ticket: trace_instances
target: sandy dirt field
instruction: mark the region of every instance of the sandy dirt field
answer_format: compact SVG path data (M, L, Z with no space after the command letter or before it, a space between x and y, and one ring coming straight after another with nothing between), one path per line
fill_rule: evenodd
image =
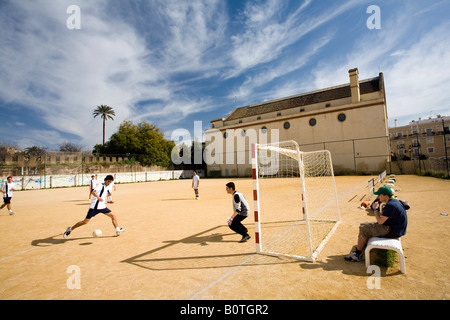
M237 243L241 238L227 227L226 220L231 214L231 196L225 193L225 179L202 179L200 186L200 201L195 201L190 180L166 181L117 185L113 204L107 205L118 217L119 225L128 229L118 238L108 216L98 215L87 225L73 231L68 240L61 237L66 228L85 217L89 204L87 187L14 192L12 204L16 215L10 216L5 208L0 212L0 299L68 299L133 299L196 300L273 299L277 300L318 299L450 299L449 236L450 217L440 213L450 213L450 181L426 177L397 176L397 195L410 203L408 231L402 242L406 260L407 274L401 274L398 262L393 268L381 268L378 289L370 289L368 285L373 279L372 274L366 273L365 264L345 262L344 257L356 243L359 223L375 219L357 208L367 190L367 182L371 176L336 177L342 222L314 263L255 254L254 237L246 243ZM252 179L234 179L238 191L243 192L253 209ZM244 222L254 236L254 219L252 214ZM102 229L102 238L92 238L93 229Z

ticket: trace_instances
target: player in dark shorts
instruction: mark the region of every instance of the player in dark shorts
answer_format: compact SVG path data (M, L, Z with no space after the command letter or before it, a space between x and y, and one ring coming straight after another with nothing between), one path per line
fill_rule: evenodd
M104 180L104 183L98 185L92 192L92 194L94 197L90 205L89 210L85 219L76 223L74 226L67 228L63 235L64 238L67 238L73 230L89 223L90 219L97 215L97 214L101 213L111 218L113 225L116 230L116 235L120 235L126 228L119 228L116 216L111 210L106 207L106 200L108 193L112 193L111 189L112 185L111 184L114 179L112 175L108 175Z
M6 206L9 211L9 214L12 215L14 214L11 207L11 201L13 193L15 189L15 183L13 182L13 178L12 176L8 176L6 181L3 185L1 189L1 190L3 194L3 205L0 206L0 210L4 208Z

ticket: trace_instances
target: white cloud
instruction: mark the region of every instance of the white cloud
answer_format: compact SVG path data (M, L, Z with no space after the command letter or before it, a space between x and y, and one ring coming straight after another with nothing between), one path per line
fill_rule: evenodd
M24 148L34 146L44 147L48 147L48 144L43 142L50 141L54 141L55 145L58 146L63 142L66 141L63 136L58 133L57 131L51 130L42 129L42 130L37 129L33 129L24 131L22 127L10 129L10 133L13 133L16 139L15 145L16 145L20 148Z
M204 98L195 99L195 98L184 97L183 99L173 99L160 108L156 108L152 105L144 106L142 107L139 115L135 116L135 121L143 121L149 118L159 119L157 126L164 127L171 126L177 123L182 119L195 114L199 113L199 111L207 111L213 109L215 105L214 102Z
M248 4L250 8L245 13L245 20L249 22L244 26L244 31L231 37L233 48L231 55L236 65L223 76L226 78L232 78L238 76L247 70L259 65L272 61L280 56L284 49L297 42L306 35L345 12L360 4L358 0L352 0L341 3L335 6L331 5L327 7L325 11L318 15L304 12L313 1L307 0L301 3L296 10L292 12L288 12L286 17L280 18L278 11L283 9L280 1L272 0L258 6L258 5L252 2Z
M450 70L450 37L448 31L450 23L446 22L433 28L417 31L416 20L412 19L410 11L406 10L395 15L391 20L384 20L382 30L369 32L367 36L354 45L349 54L342 59L337 58L330 61L323 61L313 70L314 82L314 88L323 88L349 82L348 70L357 67L360 73L360 79L375 77L380 71L384 73L389 122L392 127L395 119L399 119L402 125L420 116L429 115L431 109L437 113L450 114L450 108L447 103L450 98L450 74L445 70Z
M301 12L311 1L306 1L293 13L281 21L276 14L279 10L282 10L282 2L273 0L260 4L248 3L246 11L244 13L244 30L232 36L231 40L233 44L231 55L235 65L224 77L229 78L236 77L246 70L260 64L268 62L272 60L278 56L286 46L295 42L300 38L302 34L298 34L293 28Z
M80 137L82 145L91 146L101 142L102 129L101 120L92 118L92 113L97 105L106 104L114 108L116 113L115 122L107 121L107 137L116 130L119 124L126 119L142 119L142 113L152 116L173 119L174 112L179 110L177 117L189 115L185 110L199 112L205 107L205 103L194 103L181 97L176 102L171 100L180 87L170 82L172 73L209 71L206 76L214 74L211 70L212 60L205 64L204 51L210 50L216 41L220 41L224 20L215 12L222 8L219 1L167 2L162 2L169 30L167 41L158 50L149 45L136 28L119 20L112 20L108 15L109 1L80 1L81 15L81 30L67 30L66 19L70 16L65 12L71 1L53 1L43 0L30 2L21 1L8 4L14 14L8 17L3 11L0 28L4 34L0 40L0 65L5 76L0 78L0 96L6 102L29 106L38 112L48 125L58 131L73 134ZM160 101L143 113L136 104L146 100Z
M390 54L391 57L400 56L404 56L406 52L405 50L398 50Z
M216 50L223 45L225 31L227 22L227 18L224 14L225 6L223 1L218 0L204 1L195 0L191 1L159 1L158 8L163 14L164 18L161 22L161 29L165 29L166 36L162 50L165 53L161 60L165 69L170 73L185 72L192 72L197 73L201 71L207 71L213 69L218 60L212 59L208 59L207 53Z
M254 75L247 77L246 81L236 90L229 95L229 99L235 96L243 99L255 93L258 88L269 83L274 80L282 77L290 73L298 70L305 66L318 52L330 42L333 36L331 35L326 35L315 41L306 48L301 51L298 56L291 57L288 59L283 59L277 62L274 62L270 67L264 68ZM264 94L266 99L275 99L286 96L287 93L291 94L298 94L298 90L297 83L293 84L291 80L289 83L284 85L280 88L276 88L269 93Z
M14 18L4 20L0 27L9 34L1 38L0 63L6 76L0 78L0 93L3 100L29 106L38 111L49 126L61 132L66 132L82 137L82 145L91 145L101 142L101 122L91 116L96 105L107 104L115 109L118 122L130 116L130 108L140 94L164 97L168 95L167 90L156 85L144 88L143 83L152 83L158 80L156 72L142 60L147 52L142 41L130 27L119 23L115 24L116 29L113 36L109 33L112 25L102 21L98 16L90 15L89 4L85 3L82 7L82 30L67 30L65 22L68 16L63 4L47 1L36 1L32 2L21 2L13 8L17 16L21 16L21 20ZM109 124L107 132L112 132L115 128ZM86 134L87 127L92 134ZM99 8L91 8L94 12Z
M406 50L404 54L394 63L386 74L386 84L388 108L391 122L396 118L404 118L409 115L419 115L424 116L429 115L430 111L442 112L446 115L450 114L450 106L447 104L450 99L450 73L446 70L450 70L450 36L448 32L450 27L450 23L446 22L430 30L412 46Z

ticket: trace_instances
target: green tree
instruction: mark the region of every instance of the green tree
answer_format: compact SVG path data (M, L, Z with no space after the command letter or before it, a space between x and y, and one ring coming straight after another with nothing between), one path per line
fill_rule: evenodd
M161 129L154 125L148 123L144 121L136 125L131 121L124 121L119 127L118 132L114 133L106 144L102 146L97 144L94 148L94 153L113 154L127 154L136 155L138 161L143 165L158 165L168 167L171 163L171 151L175 145L173 141L169 141L165 139Z
M116 116L114 109L106 105L99 105L101 106L97 106L93 113L94 117L95 118L100 115L103 120L103 145L105 145L105 130L106 120L111 119L109 120L114 120L113 116Z

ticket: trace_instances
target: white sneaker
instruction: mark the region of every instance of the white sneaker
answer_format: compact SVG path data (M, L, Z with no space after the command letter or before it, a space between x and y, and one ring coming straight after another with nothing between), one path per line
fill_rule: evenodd
M68 227L64 233L63 236L66 240L67 238L70 234L72 230L72 227Z
M125 228L121 228L118 230L116 230L116 235L118 236L127 229Z
M10 211L9 210L9 215L14 215L15 213L16 212Z

